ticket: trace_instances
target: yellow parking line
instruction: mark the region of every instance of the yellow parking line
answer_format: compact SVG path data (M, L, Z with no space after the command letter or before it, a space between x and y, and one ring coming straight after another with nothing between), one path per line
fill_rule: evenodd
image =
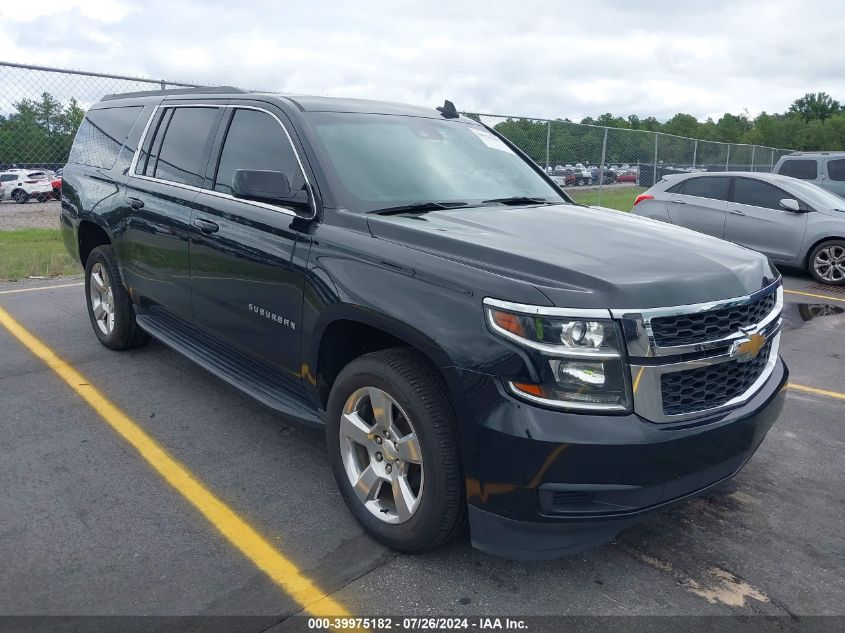
M816 298L823 299L830 301L840 302L845 303L845 298L841 297L836 297L825 295L793 290L784 289L784 293L792 294Z
M788 388L803 392L845 400L845 393L815 388L797 384L789 383Z
M0 295L19 293L38 291L52 289L71 287L76 287L84 285L84 282L78 282L69 284L53 285L37 287L8 290L0 291Z
M0 307L0 323L27 349L46 364L72 389L80 396L121 436L132 445L145 460L178 492L195 507L226 538L304 609L315 616L349 616L348 611L340 604L332 599L300 571L298 567L201 483L186 467L182 465L114 404L110 401L80 373L54 353L51 349L23 327L7 312Z

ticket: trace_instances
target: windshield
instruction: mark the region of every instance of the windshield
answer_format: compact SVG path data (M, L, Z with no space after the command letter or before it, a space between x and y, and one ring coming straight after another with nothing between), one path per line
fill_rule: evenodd
M837 209L841 210L845 209L845 199L812 183L790 180L787 187L813 207L817 209Z
M315 131L341 206L357 211L370 211L424 202L463 202L473 206L493 199L516 198L534 198L555 202L564 202L563 197L530 166L497 137L481 126L462 121L376 114L315 112L306 114Z

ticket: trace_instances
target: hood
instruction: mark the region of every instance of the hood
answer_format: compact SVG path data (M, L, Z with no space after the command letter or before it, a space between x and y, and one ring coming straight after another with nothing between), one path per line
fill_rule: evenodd
M549 298L552 304L560 307L633 309L691 304L746 295L770 283L777 275L765 256L728 242L669 224L608 209L561 204L538 206L491 206L437 211L419 215L367 216L371 232L377 237L533 284Z

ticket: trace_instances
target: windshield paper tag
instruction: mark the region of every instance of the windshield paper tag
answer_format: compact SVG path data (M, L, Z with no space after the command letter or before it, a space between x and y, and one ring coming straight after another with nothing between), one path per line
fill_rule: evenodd
M485 130L471 127L470 130L487 146L493 149L509 153L513 153L512 150L497 137L489 132Z

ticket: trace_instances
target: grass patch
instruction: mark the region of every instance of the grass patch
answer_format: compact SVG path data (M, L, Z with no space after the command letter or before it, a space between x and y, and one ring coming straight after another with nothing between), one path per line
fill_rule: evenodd
M599 191L596 189L587 190L583 191L568 189L567 192L577 203L588 205L595 205L625 211L631 211L635 197L646 190L642 187L625 187L617 188L613 187L611 188L606 188L602 191L601 202L599 202Z
M12 280L35 276L52 277L80 273L80 267L66 251L59 229L22 229L9 231L0 231L0 280Z

